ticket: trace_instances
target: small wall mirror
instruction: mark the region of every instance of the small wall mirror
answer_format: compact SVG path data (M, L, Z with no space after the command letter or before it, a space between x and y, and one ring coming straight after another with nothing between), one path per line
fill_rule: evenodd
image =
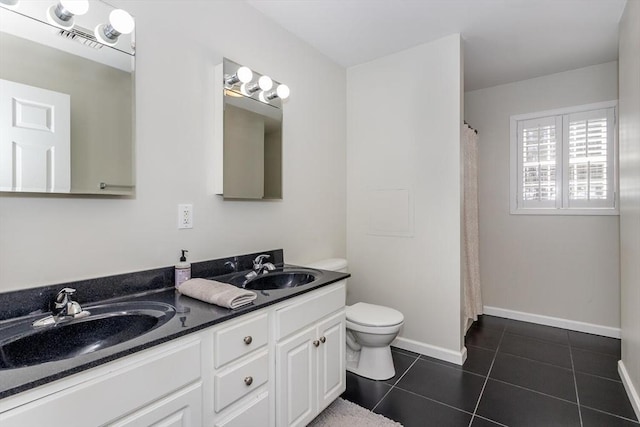
M134 185L134 20L128 13L98 0L5 0L0 3L0 125L0 191L10 192L133 195Z
M257 200L282 199L282 99L288 98L289 92L288 87L225 58L223 63L216 67L216 116L215 120L216 172L216 194L222 195L226 199L238 199Z

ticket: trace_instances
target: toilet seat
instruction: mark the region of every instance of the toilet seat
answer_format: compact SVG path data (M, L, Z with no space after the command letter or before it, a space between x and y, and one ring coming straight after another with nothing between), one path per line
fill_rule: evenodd
M351 306L346 306L346 318L349 323L366 327L374 328L379 327L387 327L396 326L402 324L404 320L403 314L397 310L387 307L360 302L359 302Z

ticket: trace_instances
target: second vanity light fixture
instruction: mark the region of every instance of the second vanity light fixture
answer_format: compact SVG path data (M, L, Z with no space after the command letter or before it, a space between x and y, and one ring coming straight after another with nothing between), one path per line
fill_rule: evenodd
M290 90L287 85L278 82L274 82L270 77L254 72L248 67L237 64L238 67L233 74L225 74L224 79L225 89L234 93L238 96L243 96L255 99L267 104L273 105L271 101L278 99L284 100L288 98L290 94ZM227 64L236 64L231 61L226 60Z

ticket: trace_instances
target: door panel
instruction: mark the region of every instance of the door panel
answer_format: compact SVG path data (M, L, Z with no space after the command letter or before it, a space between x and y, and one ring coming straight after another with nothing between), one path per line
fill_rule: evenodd
M319 347L318 372L318 395L319 406L318 411L321 411L342 394L346 387L345 347L346 343L345 330L345 313L343 311L325 320L318 325L318 334L321 341L324 340Z
M310 328L278 344L276 358L278 376L276 386L276 395L278 399L276 414L276 426L305 426L313 419L316 413L316 393L317 385L315 368L318 349L312 343L316 339L315 328Z
M70 95L0 79L0 191L70 192L70 163L71 159L70 122Z

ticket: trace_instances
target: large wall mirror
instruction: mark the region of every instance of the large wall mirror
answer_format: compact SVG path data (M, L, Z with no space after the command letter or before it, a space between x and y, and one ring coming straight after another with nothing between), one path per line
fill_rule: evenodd
M274 81L267 76L253 71L230 60L224 59L223 63L216 67L216 116L215 120L216 170L216 193L227 199L262 200L282 199L282 100L288 98L289 92L288 86Z
M0 192L132 195L135 189L134 160L134 19L125 11L98 0L0 0Z

